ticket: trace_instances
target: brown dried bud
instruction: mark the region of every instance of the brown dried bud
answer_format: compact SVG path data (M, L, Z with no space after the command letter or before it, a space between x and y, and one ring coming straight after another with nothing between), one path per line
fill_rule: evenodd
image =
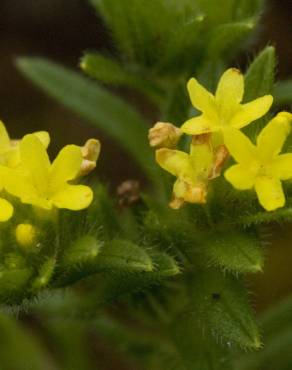
M95 139L89 139L81 149L83 160L81 166L80 172L80 176L84 176L88 174L96 168L96 163L99 157L101 146L99 141Z
M151 147L162 148L175 148L182 134L183 134L181 130L172 124L170 123L161 122L157 122L149 131L148 139Z
M127 207L140 200L140 185L138 181L134 180L126 180L119 185L117 189L118 200L119 206L123 207Z

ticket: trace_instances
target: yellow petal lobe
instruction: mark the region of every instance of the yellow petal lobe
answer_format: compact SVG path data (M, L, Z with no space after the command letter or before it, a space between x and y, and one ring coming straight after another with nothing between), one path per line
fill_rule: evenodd
M270 177L266 176L256 177L255 185L255 189L260 203L267 211L272 211L285 205L285 198L281 182L280 180Z

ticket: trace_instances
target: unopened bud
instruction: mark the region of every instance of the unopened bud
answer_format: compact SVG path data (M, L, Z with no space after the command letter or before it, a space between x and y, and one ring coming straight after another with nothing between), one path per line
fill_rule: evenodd
M161 122L157 122L149 131L148 139L151 147L162 148L175 148L182 134L183 134L181 130L172 124L170 123Z
M97 160L98 160L100 153L101 146L99 141L95 139L89 139L81 149L82 153L83 160L81 165L80 176L84 176L88 174L95 169Z
M36 227L30 224L19 224L16 228L15 232L15 236L18 243L21 247L28 247L32 246L36 244L37 238L37 231Z

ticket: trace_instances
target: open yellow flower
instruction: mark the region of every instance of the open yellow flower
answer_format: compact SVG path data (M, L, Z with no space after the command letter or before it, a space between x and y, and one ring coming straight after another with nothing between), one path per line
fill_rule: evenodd
M208 135L202 135L202 137L194 138L190 149L190 154L177 150L163 148L156 150L156 160L161 167L173 175L177 177L173 187L173 197L169 207L176 209L180 208L184 202L195 203L206 203L207 187L207 180L212 168L214 157L213 152Z
M91 190L88 186L80 185L73 185L69 183L76 178L80 171L82 160L82 153L80 147L73 145L65 146L51 165L48 155L44 146L37 136L31 134L25 136L20 143L19 147L21 160L21 165L14 169L3 166L0 167L0 175L2 179L5 190L9 193L19 198L24 203L29 204L49 210L53 207L70 209L71 210L80 210L88 207L92 200L93 195Z
M19 146L20 140L11 140L5 127L2 121L0 121L0 164L5 166L12 167L16 167L20 162L20 153ZM43 144L46 149L50 142L50 138L48 133L44 131L39 131L32 134L36 135Z
M279 154L291 129L290 124L292 120L292 114L285 112L281 112L266 125L257 138L257 145L254 145L241 131L231 128L224 132L224 141L230 153L238 163L230 167L225 173L225 177L236 189L245 190L254 188L257 194L260 204L268 211L274 210L285 205L285 198L281 182L283 180L287 180L292 178L292 153L283 154Z
M242 100L244 91L244 79L240 71L234 68L230 68L224 72L218 84L215 96L208 91L194 78L190 79L187 85L192 105L202 113L201 115L190 119L183 124L181 129L184 133L192 135L197 135L205 133L221 131L231 126L239 129L245 126L266 114L272 104L273 100L272 95L266 95L250 102L245 104L240 104Z

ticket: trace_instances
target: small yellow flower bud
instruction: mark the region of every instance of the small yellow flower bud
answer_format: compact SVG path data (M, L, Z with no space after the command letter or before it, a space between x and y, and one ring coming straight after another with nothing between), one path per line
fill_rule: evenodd
M162 148L162 147L167 148L175 148L182 134L181 130L175 126L170 123L161 122L157 122L149 131L149 136L148 134L149 142L151 147Z
M15 236L18 243L21 247L29 247L36 243L37 235L37 231L36 227L30 224L19 224L16 228L15 232Z
M81 149L83 158L82 164L81 165L80 176L84 176L88 174L95 169L97 160L98 160L100 154L101 146L99 141L95 139L89 139Z

